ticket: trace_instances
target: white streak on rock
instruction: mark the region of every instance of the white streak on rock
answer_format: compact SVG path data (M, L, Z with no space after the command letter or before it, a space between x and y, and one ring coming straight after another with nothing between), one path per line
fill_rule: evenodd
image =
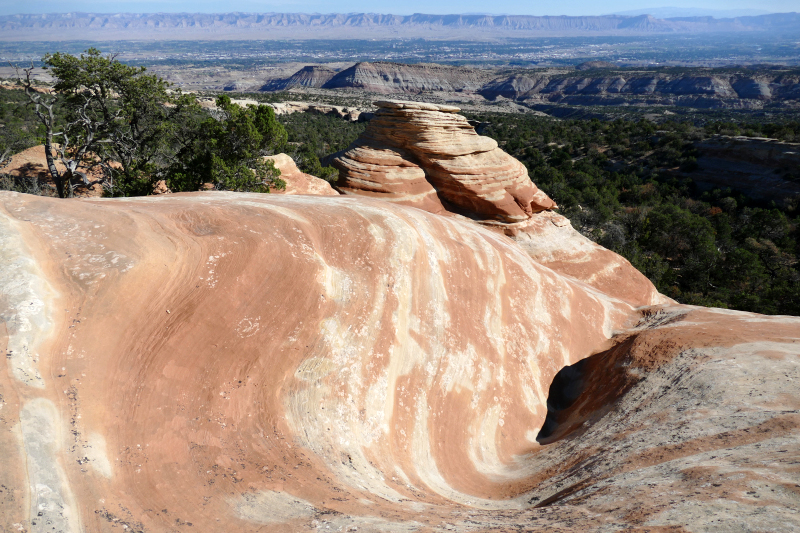
M38 265L21 237L16 223L5 213L0 212L0 319L6 326L9 338L6 356L13 376L18 380L32 387L44 388L44 380L38 368L39 354L37 350L39 343L46 335L52 324L46 303L52 296L52 290L43 275Z
M30 519L34 532L57 531L66 533L81 531L80 516L73 499L66 475L58 460L58 454L61 442L60 416L53 402L42 397L28 401L20 413L20 424L26 457L26 466L30 491Z

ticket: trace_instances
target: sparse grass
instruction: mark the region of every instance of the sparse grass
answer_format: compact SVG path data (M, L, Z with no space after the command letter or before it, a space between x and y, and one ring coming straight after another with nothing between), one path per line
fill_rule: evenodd
M0 173L0 190L6 191L10 191L40 196L57 197L55 189L45 184L40 182L37 178L23 177Z

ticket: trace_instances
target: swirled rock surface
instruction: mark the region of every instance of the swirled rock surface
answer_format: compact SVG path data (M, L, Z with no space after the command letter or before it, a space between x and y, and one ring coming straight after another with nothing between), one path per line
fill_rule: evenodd
M0 343L4 353L0 384L0 528L11 531L331 531L646 530L785 530L799 527L797 465L800 460L800 319L680 306L668 302L637 309L610 287L605 293L543 264L506 235L463 219L367 198L213 192L139 198L59 200L2 192L0 198Z
M454 107L423 103L386 101L375 103L380 109L360 138L333 159L333 165L341 171L337 189L346 194L376 198L421 209L438 214L456 213L464 215L516 240L537 262L588 284L606 294L612 294L635 306L653 305L664 301L651 282L622 257L597 245L574 230L567 219L549 211L557 205L532 183L524 166L499 148L493 139L477 135L474 129Z
M500 149L493 139L478 135L457 107L414 102L381 101L374 103L379 109L363 134L346 150L333 159L333 165L340 170L339 189L346 194L373 196L435 212L451 211L477 219L495 219L507 222L518 222L528 219L533 213L553 208L557 205L533 184L524 165Z
M629 263L627 259L595 243L574 229L567 218L551 211L547 211L536 215L524 222L513 224L484 224L489 228L510 237L538 263L552 269L561 274L578 280L610 296L621 299L635 307L647 306L665 303L670 301L658 292L650 280Z

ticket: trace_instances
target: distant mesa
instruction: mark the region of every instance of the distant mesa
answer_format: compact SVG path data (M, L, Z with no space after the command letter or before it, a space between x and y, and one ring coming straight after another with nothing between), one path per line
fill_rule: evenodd
M609 62L603 61L586 61L575 66L575 69L581 71L597 69L617 68L619 66Z
M285 79L274 80L262 86L261 91L278 91L287 90L298 87L313 88L318 88L322 87L332 78L336 75L336 71L324 66L316 65L309 65L302 68L291 76Z
M516 74L509 77L496 79L489 82L480 89L479 93L486 98L493 100L499 98L518 99L527 95L534 94L539 90L547 86L550 80L547 76L541 75L530 75Z
M418 95L429 93L450 93L481 96L492 101L504 98L528 104L615 105L626 102L638 102L647 104L707 108L761 109L768 104L793 107L800 104L800 78L780 72L753 73L749 70L707 73L699 70L681 73L653 70L649 72L622 67L606 61L587 61L576 66L575 71L551 72L517 72L497 77L496 71L430 64L411 64L377 61L357 63L339 72L323 66L311 65L304 67L289 77L271 81L263 85L262 90L285 90L293 88L319 88L335 90L357 90L375 94Z
M486 80L486 75L479 70L431 64L408 64L388 62L360 62L338 73L323 85L324 88L356 88L378 93L418 93L431 91L476 93Z
M494 79L486 83L478 92L490 101L500 97L531 103L560 103L574 105L614 105L626 102L639 102L655 105L685 106L699 108L719 108L760 109L769 101L794 107L800 100L800 79L778 73L753 76L746 71L705 75L701 72L681 74L675 74L655 71L651 73L636 72L604 62L589 62L576 66L577 71L606 70L607 74L589 76L573 75L517 74Z
M659 19L712 17L717 19L758 16L770 14L770 11L755 9L731 9L725 10L698 8L676 7L657 7L655 8L646 8L634 10L615 12L614 15L631 16L638 16L648 14Z
M432 64L409 64L379 61L377 62L359 62L339 72L321 65L309 65L302 68L287 78L270 81L260 89L266 91L276 91L297 88L355 89L378 93L408 93L415 94L432 91L476 93L486 81L488 75L480 70Z

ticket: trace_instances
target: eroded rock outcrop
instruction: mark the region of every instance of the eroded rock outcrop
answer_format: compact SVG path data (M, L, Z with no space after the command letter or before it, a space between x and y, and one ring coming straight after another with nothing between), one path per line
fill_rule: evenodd
M352 107L302 102L287 101L285 102L266 104L272 107L276 115L290 114L298 112L305 112L326 115L333 115L351 121L358 121L361 114L360 110Z
M479 136L463 116L457 114L458 107L412 102L382 101L375 104L379 109L360 138L349 148L333 159L333 165L340 170L339 189L348 194L372 196L438 213L448 211L460 213L472 218L514 222L526 220L535 212L553 208L557 205L533 184L522 164L499 148L494 139Z
M478 531L529 528L570 531L662 529L784 530L798 528L796 466L800 458L800 319L662 304L638 309L625 301L627 287L608 287L606 294L551 267L555 261L581 263L587 255L569 257L562 234L539 230L539 260L505 236L470 221L361 197L289 196L220 192L123 199L59 200L0 191L0 346L4 353L0 382L1 528L39 530L39 523L63 531L170 531L183 527L201 531ZM530 219L559 227L546 212Z
M271 160L275 166L281 173L280 178L286 182L286 189L271 189L270 193L293 195L298 194L328 196L337 196L339 195L326 180L301 172L292 158L286 154L282 153L265 157L264 160Z
M411 102L384 101L375 103L380 108L362 136L349 148L333 157L333 165L341 171L337 188L346 194L380 199L425 210L433 213L463 215L515 240L538 262L590 285L603 293L612 294L635 306L652 305L665 301L650 281L623 258L597 245L574 230L566 218L550 212L557 205L530 180L526 168L518 161L500 149L492 138L478 136L465 118L457 114L457 107Z

